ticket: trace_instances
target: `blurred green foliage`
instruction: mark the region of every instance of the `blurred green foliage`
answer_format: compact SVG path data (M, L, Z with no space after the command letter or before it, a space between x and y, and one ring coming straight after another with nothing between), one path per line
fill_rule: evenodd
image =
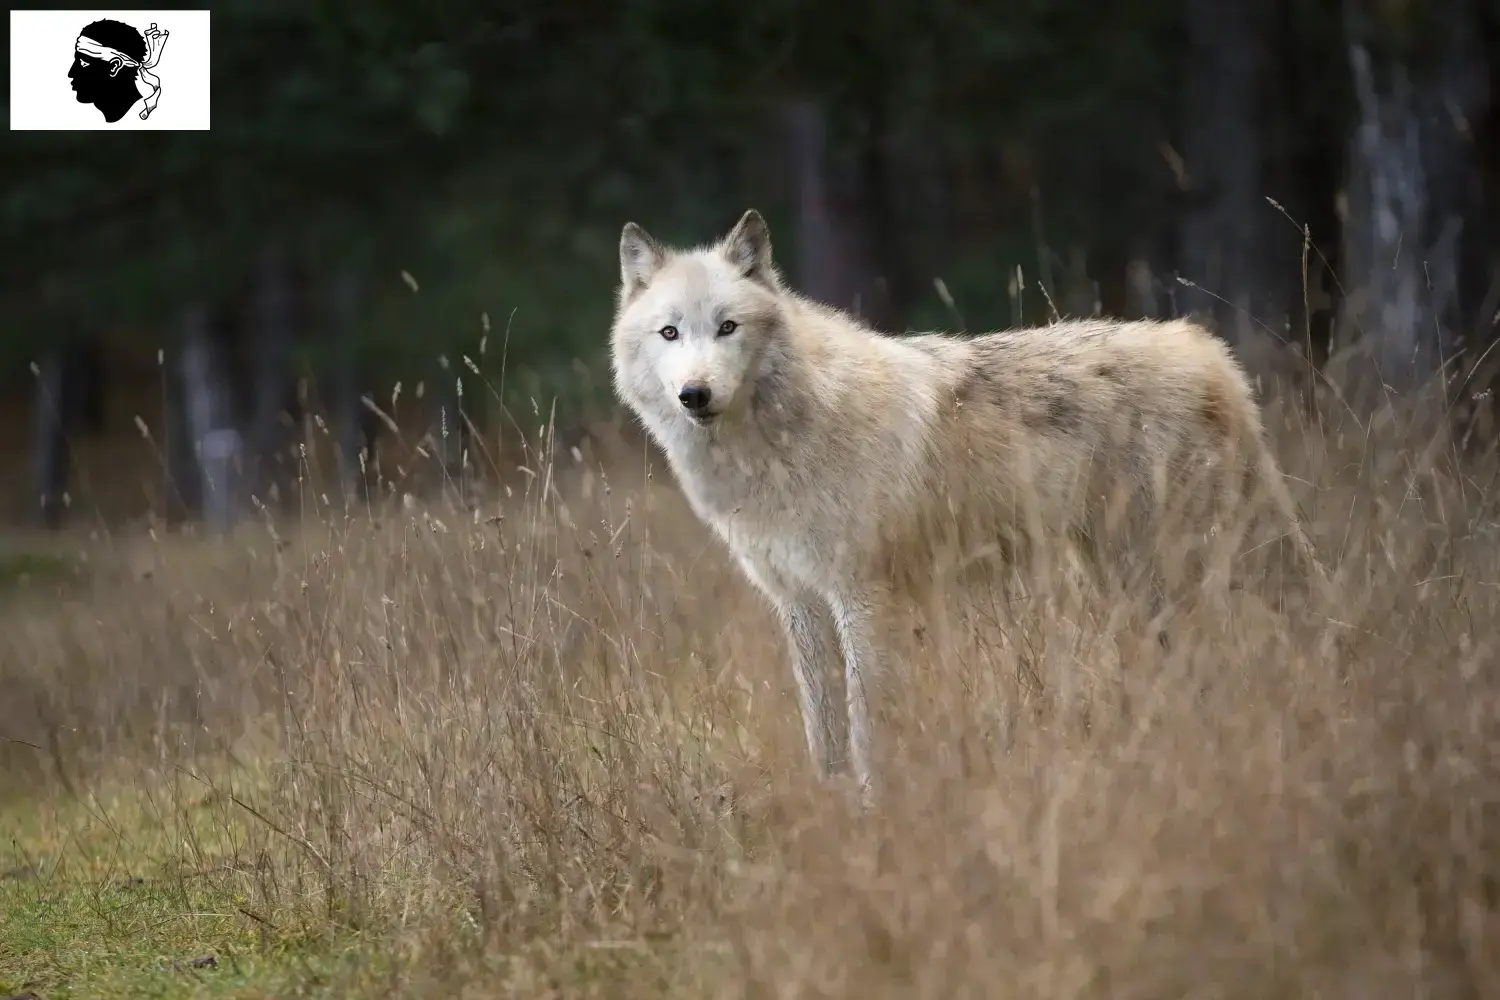
M1169 146L1181 97L1184 0L1140 0L1105 6L1069 0L1021 0L1008 4L772 0L728 5L695 0L586 0L565 4L436 0L415 6L383 0L235 0L213 7L213 130L203 133L11 132L0 168L0 215L6 237L0 369L13 373L62 331L91 327L153 347L172 344L176 314L187 300L227 296L244 286L257 254L273 240L296 251L317 286L345 266L362 270L368 291L360 347L384 371L399 372L440 352L477 353L484 313L495 328L485 348L492 359L504 330L509 366L554 366L601 351L612 302L619 225L633 217L667 240L701 241L724 229L750 203L766 211L775 232L788 233L795 206L768 120L790 96L815 93L825 104L837 146L856 148L876 115L883 133L950 166L964 160L995 190L1007 143L1024 149L1040 202L999 197L985 228L932 216L916 193L897 207L897 223L915 258L913 322L954 326L954 316L930 291L932 277L944 277L971 326L1011 321L1010 275L1044 267L1043 247L1161 244L1171 239ZM1324 52L1305 80L1328 98L1305 112L1311 122L1341 100L1344 56L1327 42L1327 10L1288 0L1284 43L1301 65L1303 50ZM778 239L782 260L794 264L792 239Z

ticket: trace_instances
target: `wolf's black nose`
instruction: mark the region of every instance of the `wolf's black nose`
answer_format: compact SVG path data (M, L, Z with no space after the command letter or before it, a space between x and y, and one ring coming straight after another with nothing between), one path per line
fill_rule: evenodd
M686 409L695 413L700 412L708 407L712 397L711 391L707 386L697 383L689 383L682 388L678 395L679 400Z

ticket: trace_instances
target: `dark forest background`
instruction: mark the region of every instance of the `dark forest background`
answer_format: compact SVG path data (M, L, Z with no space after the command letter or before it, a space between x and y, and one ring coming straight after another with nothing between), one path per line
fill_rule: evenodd
M883 330L991 328L1067 315L1203 316L1260 372L1354 379L1329 358L1358 355L1392 393L1442 374L1457 418L1473 419L1490 383L1500 288L1500 110L1495 105L1500 9L1488 0L1141 0L1106 5L1075 0L702 3L680 0L473 3L239 0L213 7L213 128L209 133L9 133L0 167L5 239L0 244L0 373L9 403L3 438L16 518L63 522L66 490L126 515L145 507L230 520L317 410L350 471L390 429L362 399L424 429L460 427L457 375L470 378L461 404L479 427L504 423L501 408L566 424L609 402L603 362L622 222L632 218L668 241L701 242L720 234L750 205L767 214L784 268L802 291L856 311ZM237 455L238 501L201 485L220 453Z

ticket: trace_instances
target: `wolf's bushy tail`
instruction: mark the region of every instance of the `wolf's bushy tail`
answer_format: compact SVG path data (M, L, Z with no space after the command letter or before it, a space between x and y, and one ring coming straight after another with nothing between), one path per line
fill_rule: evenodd
M1332 606L1338 602L1338 590L1332 577L1320 559L1314 546L1304 527L1297 507L1287 487L1284 475L1269 445L1261 438L1258 449L1257 473L1278 511L1286 521L1288 533L1297 553L1321 598Z

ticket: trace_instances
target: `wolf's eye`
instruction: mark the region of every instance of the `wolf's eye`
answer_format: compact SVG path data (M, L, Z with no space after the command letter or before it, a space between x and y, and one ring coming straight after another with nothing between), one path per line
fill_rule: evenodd
M733 334L739 325L733 320L727 320L722 323L718 329L718 336L727 336Z
M674 326L669 325L662 328L659 332L663 339L670 341L677 339L678 335L678 329Z

